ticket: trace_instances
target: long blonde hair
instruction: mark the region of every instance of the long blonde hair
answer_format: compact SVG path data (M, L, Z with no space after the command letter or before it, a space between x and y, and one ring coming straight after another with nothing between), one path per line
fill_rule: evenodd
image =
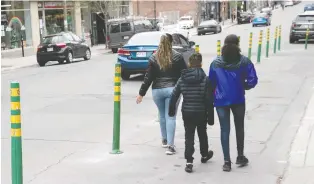
M171 39L167 37L169 36L163 35L162 34L160 41L158 49L156 55L157 56L156 58L159 65L161 69L161 70L165 70L171 68L172 64L172 44L170 40Z

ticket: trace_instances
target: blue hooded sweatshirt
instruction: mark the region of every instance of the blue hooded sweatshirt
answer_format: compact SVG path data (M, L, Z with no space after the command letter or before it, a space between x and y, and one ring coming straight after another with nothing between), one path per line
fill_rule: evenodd
M215 97L214 102L215 107L227 106L237 104L241 104L245 103L245 90L251 89L255 87L258 81L258 78L256 74L256 71L253 64L250 59L242 55L239 62L232 63L228 63L223 60L222 56L219 56L211 63L209 71L209 78L212 82Z

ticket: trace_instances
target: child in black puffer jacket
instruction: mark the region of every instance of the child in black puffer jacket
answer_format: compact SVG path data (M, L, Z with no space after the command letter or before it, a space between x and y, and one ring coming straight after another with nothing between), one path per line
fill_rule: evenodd
M213 157L213 151L208 151L208 147L207 124L212 125L214 124L213 90L210 81L202 68L202 55L198 53L192 55L189 59L189 68L182 71L181 76L173 90L169 106L169 116L174 116L176 111L176 105L177 101L181 94L183 95L182 112L185 130L185 158L187 161L185 171L191 173L193 168L194 141L195 133L195 129L197 129L199 140L200 146L200 150L202 157L200 162L205 163Z

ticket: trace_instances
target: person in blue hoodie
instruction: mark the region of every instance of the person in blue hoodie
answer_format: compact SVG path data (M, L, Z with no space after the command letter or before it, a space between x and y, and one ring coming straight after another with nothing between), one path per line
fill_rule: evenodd
M221 141L224 157L223 171L231 171L231 163L229 146L230 124L230 110L233 114L236 133L238 155L236 160L236 164L242 166L247 165L249 161L244 155L244 130L245 108L245 90L249 90L255 87L258 83L258 79L254 65L248 57L242 55L239 46L239 40L237 36L233 34L226 36L224 41L224 45L222 48L222 56L219 56L211 63L209 71L209 78L212 83L214 90L214 103L219 119L221 130Z

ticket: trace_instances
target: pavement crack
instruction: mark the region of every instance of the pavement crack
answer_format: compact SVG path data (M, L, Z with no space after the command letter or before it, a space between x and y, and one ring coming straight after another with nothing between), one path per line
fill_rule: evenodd
M72 152L64 156L55 163L54 163L50 165L49 165L41 171L35 174L33 178L34 179L29 180L28 183L30 183L34 181L36 179L37 179L38 176L44 173L50 169L51 168L58 165L64 160L68 158L78 152L79 151L76 151Z

